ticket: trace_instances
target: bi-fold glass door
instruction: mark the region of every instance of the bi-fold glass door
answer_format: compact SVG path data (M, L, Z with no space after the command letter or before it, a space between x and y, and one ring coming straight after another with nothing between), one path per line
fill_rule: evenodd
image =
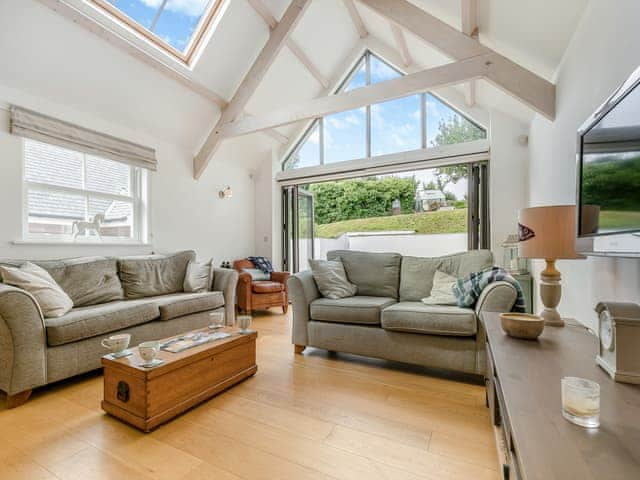
M314 258L314 204L313 195L302 186L296 185L282 188L283 200L283 269L294 273L309 269L308 260Z
M323 258L328 250L348 249L372 251L396 251L404 255L423 256L440 256L464 250L485 249L490 248L489 205L489 169L486 160L430 168L362 177L355 176L331 182L323 181L283 187L283 268L293 273L309 269L308 259ZM375 189L376 195L358 196L352 188L332 189L330 184L364 181L366 190L372 188L371 183L385 183L393 178L404 184L413 182L412 193L400 203L393 213L393 205L381 209L376 203L386 187ZM328 220L333 223L327 224L328 210L339 215L340 204L352 204L343 198L336 199L336 195L345 195L349 193L364 203L358 207L365 212L354 221Z

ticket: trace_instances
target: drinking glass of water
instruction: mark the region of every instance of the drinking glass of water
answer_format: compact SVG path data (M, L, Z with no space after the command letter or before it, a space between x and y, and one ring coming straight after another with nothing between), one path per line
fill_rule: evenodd
M214 311L216 312L211 312L209 315L210 321L209 328L212 329L218 329L224 327L225 323L225 316L224 312L220 311Z

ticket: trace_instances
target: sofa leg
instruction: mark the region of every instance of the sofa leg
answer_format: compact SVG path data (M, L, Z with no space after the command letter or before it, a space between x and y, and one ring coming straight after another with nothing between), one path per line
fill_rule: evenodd
M31 396L32 390L31 389L12 395L7 394L7 399L6 404L9 409L18 407L26 403Z
M306 347L305 345L294 345L294 350L295 354L302 354Z

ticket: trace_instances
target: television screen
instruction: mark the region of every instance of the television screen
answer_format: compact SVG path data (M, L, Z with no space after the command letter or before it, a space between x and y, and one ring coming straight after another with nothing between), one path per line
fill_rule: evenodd
M579 232L580 236L606 235L627 232L640 231L640 87L636 84L617 104L582 134L580 138Z

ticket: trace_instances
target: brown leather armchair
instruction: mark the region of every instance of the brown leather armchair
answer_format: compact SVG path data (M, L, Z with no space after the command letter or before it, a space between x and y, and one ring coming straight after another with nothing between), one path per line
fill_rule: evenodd
M254 310L259 310L277 306L282 307L283 313L287 313L288 309L288 295L286 282L289 275L289 272L272 272L270 280L260 281L252 281L251 275L241 270L246 269L251 269L256 268L252 262L246 258L233 262L233 268L240 273L237 288L238 306L241 311L249 314Z

